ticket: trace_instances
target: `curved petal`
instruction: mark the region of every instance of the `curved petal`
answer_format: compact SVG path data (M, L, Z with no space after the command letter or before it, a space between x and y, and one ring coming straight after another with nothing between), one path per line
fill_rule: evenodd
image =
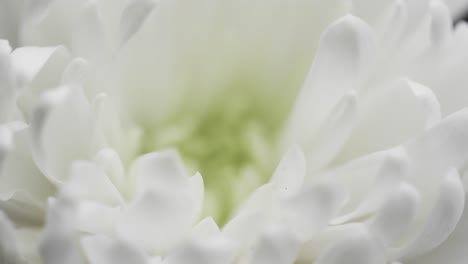
M323 34L320 41L320 46L306 81L297 99L290 117L290 121L286 137L287 142L291 142L301 143L312 134L313 135L331 110L348 91L355 89L363 76L374 56L373 52L375 48L373 43L371 30L367 24L358 18L349 15L340 19L331 25Z
M227 240L221 237L217 237L219 238L214 238L202 240L195 240L191 241L176 249L173 253L162 262L165 264L229 264L233 262L235 256L234 253L235 253L233 245Z
M287 264L294 263L298 253L300 244L298 239L288 230L281 226L270 226L261 234L259 240L253 250L252 256L247 263L254 264Z
M178 154L175 150L164 150L166 151L154 152L141 156L133 162L130 169L130 173L136 180L136 189L137 193L142 193L149 189L158 188L162 188L166 186L169 188L179 188L183 189L188 188L188 181L187 183L188 176L184 167L183 162Z
M341 161L348 160L365 154L390 148L400 144L423 132L425 130L441 120L441 111L437 98L430 89L422 85L409 80L402 79L392 83L378 95L370 96L360 101L360 107L358 110L358 119L350 137L343 148L337 159Z
M462 182L457 170L452 169L445 176L441 183L437 200L421 231L415 240L408 244L401 252L402 259L410 259L416 256L419 256L435 248L448 238L455 228L463 213L465 198L465 193Z
M133 34L137 31L146 18L152 11L156 4L154 0L134 0L129 2L123 11L120 24L120 38L121 44L124 44L127 40L131 38Z
M122 237L144 249L158 254L162 254L173 248L185 235L190 229L193 219L193 202L191 197L176 188L165 188L149 190L144 193L131 204L123 211L122 216L117 223L117 231Z
M2 211L0 211L0 235L1 233L0 240L0 263L9 263L14 264L21 263L21 257L19 253L18 243L15 232L15 228L8 218L4 215Z
M75 202L69 197L62 195L55 201L50 201L50 207L47 214L46 225L43 231L40 243L39 249L41 257L44 263L51 264L61 264L65 263L70 264L81 264L83 263L78 240L78 235L76 229L76 213Z
M14 73L12 68L11 55L10 57L11 48L8 42L4 40L0 40L0 124L10 120L14 111L14 103L16 95L14 84Z
M332 218L336 215L345 203L347 198L347 194L344 188L338 184L331 182L324 182L326 183L321 183L305 186L293 196L285 198L281 203L281 209L284 215L286 222L296 235L303 240L309 239L327 225Z
M466 246L468 243L468 196L465 196L465 208L462 216L456 227L447 239L439 246L433 250L422 256L413 259L404 263L411 264L437 264L441 263L452 264L461 264L465 263L468 258L468 251L466 250Z
M355 232L354 234L348 235L332 244L319 255L318 259L313 263L320 264L337 264L348 263L371 264L386 264L385 254L379 244L375 242L369 234L365 232Z
M108 237L101 235L95 235L97 236L84 237L81 241L85 255L86 255L90 264L127 264L132 263L145 264L149 263L149 259L141 249L135 247L126 242L112 239Z
M287 194L292 194L296 192L301 186L303 182L305 175L306 167L305 158L303 153L300 148L296 146L288 151L286 153L281 160L274 173L271 179L271 181L280 192Z
M72 160L85 159L91 155L93 149L97 149L99 145L96 138L90 104L79 87L62 87L45 94L42 98L41 102L35 110L31 121L32 147L33 157L41 172L53 182L59 182L67 178Z

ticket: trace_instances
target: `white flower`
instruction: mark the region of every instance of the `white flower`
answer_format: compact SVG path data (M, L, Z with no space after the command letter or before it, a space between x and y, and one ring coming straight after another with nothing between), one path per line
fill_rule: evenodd
M185 1L181 0L83 1L73 0L3 1L0 15L7 25L0 27L0 35L8 39L0 42L0 210L0 263L90 263L239 264L250 263L295 264L462 263L468 256L464 248L468 243L466 201L468 154L468 58L468 28L463 22L452 28L452 19L446 6L440 1L392 1L220 0Z

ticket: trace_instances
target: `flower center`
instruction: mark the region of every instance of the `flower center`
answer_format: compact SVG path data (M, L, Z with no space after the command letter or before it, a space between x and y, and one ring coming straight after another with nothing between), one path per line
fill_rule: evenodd
M255 88L258 83L247 80L239 80L232 83L212 100L209 100L207 107L190 109L189 103L164 125L159 126L149 133L151 145L146 143L144 152L150 152L156 149L177 148L186 163L193 173L197 171L203 176L205 187L205 194L204 215L210 215L221 225L225 223L240 203L254 190L269 179L278 160L279 147L277 143L290 106L294 98L294 93L275 98L269 97L265 92Z

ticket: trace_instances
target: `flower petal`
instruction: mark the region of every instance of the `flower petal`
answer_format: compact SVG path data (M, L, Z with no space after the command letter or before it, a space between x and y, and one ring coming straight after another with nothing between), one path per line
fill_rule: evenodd
M462 216L456 227L447 239L438 247L430 251L426 254L420 257L417 257L405 263L410 264L437 264L441 263L454 264L461 264L465 262L468 257L468 253L466 249L466 246L468 242L468 196L465 195L465 208Z
M189 230L193 220L193 202L191 197L177 189L167 187L156 190L149 190L144 193L125 209L122 214L122 218L117 222L117 231L122 237L144 249L154 253L161 254L169 250L184 237Z
M370 227L369 228L373 233L381 239L386 246L390 246L395 245L396 242L403 237L410 227L412 222L415 221L416 211L420 202L419 194L415 188L406 183L402 183L388 196L376 213L368 222Z
M154 152L141 156L133 162L130 169L130 173L136 180L136 191L142 193L149 189L158 188L163 188L163 186L167 186L169 188L188 188L188 183L187 181L188 177L180 157L175 150L164 150L166 151Z
M235 253L233 245L227 240L221 237L217 237L219 238L214 238L202 240L194 240L189 242L178 248L169 256L164 260L163 264L229 264L233 262L235 256L234 253Z
M10 264L8 263L14 264L21 263L21 259L19 254L18 243L15 232L15 228L12 223L5 215L1 210L0 212L0 235L1 233L0 240L0 262L3 263Z
M322 253L314 263L319 264L340 264L344 263L375 264L385 264L386 261L384 253L377 243L371 238L370 234L363 232L354 232L354 234L349 235L335 242L322 252Z
M300 148L296 146L287 152L283 157L275 171L272 177L271 181L280 192L287 194L291 194L296 192L300 187L302 185L305 174L306 167L304 155Z
M10 56L11 48L8 42L4 40L0 40L0 97L0 124L10 120L14 110L14 104L16 93L14 85L14 73L12 67L11 57Z
M359 117L349 139L337 159L341 161L348 160L361 155L390 148L400 144L404 142L440 121L441 117L440 106L436 97L430 89L412 81L403 79L396 81L391 84L378 95L361 100L359 111Z
M155 6L155 2L152 0L134 0L129 2L123 11L120 24L120 38L121 44L124 44L127 40L131 38L134 33L136 32Z
M415 240L402 250L401 255L403 259L410 259L416 256L419 256L435 248L448 238L449 235L453 232L463 213L465 198L465 194L462 182L457 170L451 169L441 182L439 193L437 200L421 231Z
M139 264L144 264L149 263L148 257L145 254L141 249L135 247L123 241L114 240L108 237L101 235L96 235L94 236L86 237L81 240L82 246L90 264L128 264L132 263Z
M99 202L109 205L114 206L123 204L123 199L119 192L102 169L92 162L84 161L74 161L71 167L71 174L67 184L70 191L72 191L75 197L80 200L87 200Z
M51 202L47 215L46 225L43 232L40 244L40 254L44 263L51 264L61 264L65 263L70 264L83 264L79 245L77 240L78 235L75 229L77 217L76 219L75 202L69 197L63 195L56 200Z
M310 239L314 235L328 224L331 219L337 214L344 204L347 198L347 194L343 187L333 182L326 182L310 185L306 185L293 196L285 198L282 202L282 210L284 213L286 221L298 237L304 240Z
M305 138L310 137L323 122L331 110L347 92L356 88L373 57L374 46L371 36L371 30L367 24L358 18L349 15L340 19L331 25L323 34L320 41L320 46L306 81L298 97L291 116L287 138L286 140L299 143L303 142Z
M45 94L42 98L41 102L35 110L31 122L31 129L33 146L33 157L42 173L53 182L59 182L65 179L68 175L68 171L73 160L81 159L85 159L91 154L91 150L100 146L95 140L90 104L80 88L76 87L62 87Z
M304 147L307 159L307 168L309 172L323 168L331 162L339 152L348 139L353 129L357 119L358 111L357 95L353 92L349 92L341 98L341 99L333 108L327 117L325 121L320 127L315 135L308 141Z
M247 263L256 264L287 264L294 263L298 253L300 244L298 240L290 231L285 229L284 226L272 226L263 231L253 251L253 254Z

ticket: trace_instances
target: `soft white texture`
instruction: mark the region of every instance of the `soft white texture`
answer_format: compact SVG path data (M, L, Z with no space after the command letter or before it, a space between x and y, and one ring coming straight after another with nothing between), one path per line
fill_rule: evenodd
M84 1L67 0L27 1L2 1L0 36L8 40L0 41L0 263L90 264L127 263L170 264L305 264L464 263L468 244L466 202L468 154L468 34L466 23L453 26L449 10L441 1L357 0L353 1L211 0L189 1L178 0Z

